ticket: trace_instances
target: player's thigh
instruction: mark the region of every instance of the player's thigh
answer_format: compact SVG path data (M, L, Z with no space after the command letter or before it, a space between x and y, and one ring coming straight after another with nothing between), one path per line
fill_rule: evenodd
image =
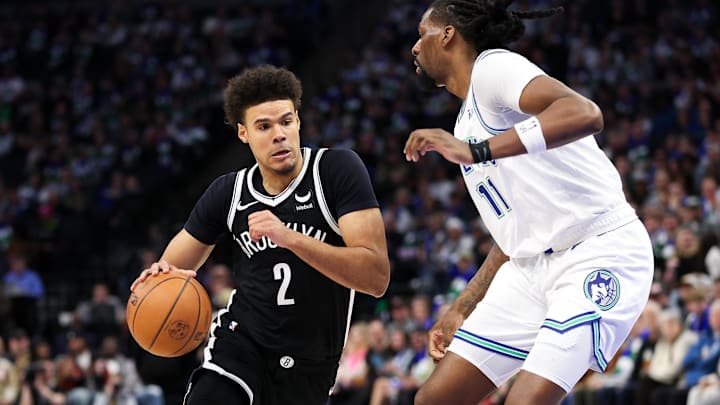
M653 276L653 259L647 232L638 220L612 231L585 241L574 249L552 259L550 264L554 272L561 272L554 283L556 287L548 295L548 311L538 338L550 342L564 342L569 346L576 344L568 338L570 330L583 329L582 336L592 344L587 350L589 357L576 351L578 357L589 361L588 367L603 373L609 361L625 340L646 305Z
M415 405L421 405L442 404L475 405L496 388L492 381L488 378L474 365L453 352L448 352L444 358L439 362L430 377L420 388L415 397Z
M194 374L189 387L185 398L184 405L195 405L218 404L227 403L230 398L232 398L232 403L240 405L250 405L250 399L246 391L239 385L228 378L210 370L198 369Z
M603 372L635 323L646 303L652 276L652 253L648 246L647 233L639 222L634 222L607 233L587 240L573 249L547 257L548 267L555 276L551 276L553 288L548 293L548 309L535 343L522 368L551 382L568 393L589 368Z
M280 367L278 362L273 362L278 365L271 372L270 380L265 385L266 392L264 396L269 404L271 399L278 404L285 404L300 403L310 405L322 405L327 403L337 372L339 358L337 361L323 362L329 364L308 364L307 360L300 360L294 367L287 369Z
M557 393L558 391L550 388L559 387L564 393L569 392L586 372L594 360L594 345L593 341L594 328L590 325L585 325L567 331L561 335L547 328L542 328L537 337L536 342L522 366L523 374L532 373L533 378L527 376L516 380L511 391L515 390L517 394L522 392L521 398L529 398L536 402L529 403L547 403L548 398L544 395ZM557 398L557 395L551 395L550 399Z

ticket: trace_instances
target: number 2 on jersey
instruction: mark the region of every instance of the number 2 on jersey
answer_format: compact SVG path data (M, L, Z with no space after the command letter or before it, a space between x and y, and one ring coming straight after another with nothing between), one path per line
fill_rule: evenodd
M273 267L274 279L277 280L282 280L277 296L277 305L281 306L292 305L296 304L294 298L286 298L287 291L291 280L291 270L290 266L286 263L278 263Z
M477 190L485 200L489 203L497 217L501 218L508 212L512 210L490 177L486 177L486 181L480 182L477 187Z

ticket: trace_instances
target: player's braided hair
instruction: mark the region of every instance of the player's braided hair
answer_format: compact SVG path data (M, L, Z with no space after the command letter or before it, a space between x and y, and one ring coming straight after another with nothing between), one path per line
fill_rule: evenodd
M534 19L547 17L563 12L563 7L559 7L527 11L509 11L505 9L515 0L435 0L431 5L432 12L429 18L436 22L454 26L466 41L473 45L476 51L481 52L486 49L506 47L510 43L521 37L525 28L521 19Z
M244 123L245 112L248 108L268 101L283 100L288 99L292 101L296 110L300 109L302 92L301 82L292 72L286 69L270 65L260 65L248 69L230 79L224 91L224 110L227 122L233 126L238 123Z

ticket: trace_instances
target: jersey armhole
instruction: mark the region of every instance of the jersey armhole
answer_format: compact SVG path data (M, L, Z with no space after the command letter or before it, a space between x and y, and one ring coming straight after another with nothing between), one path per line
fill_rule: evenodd
M237 173L233 192L227 218L227 225L231 234L232 232L232 226L236 212L237 212L236 207L240 200L242 194L242 190L245 174L245 168Z
M334 232L341 236L339 225L336 219L332 215L329 208L324 194L320 172L320 161L327 148L323 148L318 150L313 166L313 174L317 199L322 214L328 224Z

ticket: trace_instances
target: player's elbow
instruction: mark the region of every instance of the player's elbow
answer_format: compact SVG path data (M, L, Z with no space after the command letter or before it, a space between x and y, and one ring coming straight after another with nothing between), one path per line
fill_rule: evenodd
M368 292L372 296L376 298L382 297L385 293L389 285L390 279L390 267L389 262L386 257L379 265L377 270L377 274L371 287Z
M583 106L580 119L582 122L583 132L587 134L596 134L600 132L604 129L604 120L602 112L598 106L593 102L589 100L586 100Z

